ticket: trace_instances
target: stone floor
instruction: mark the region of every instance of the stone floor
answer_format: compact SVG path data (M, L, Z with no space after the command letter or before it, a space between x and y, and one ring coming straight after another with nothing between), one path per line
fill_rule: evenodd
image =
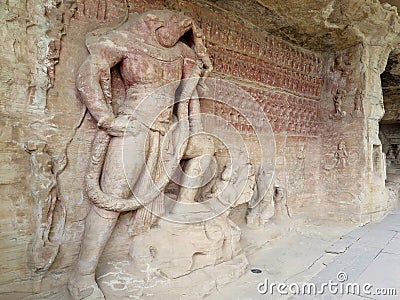
M274 241L249 257L249 261L252 267L259 269L261 273L248 272L237 281L220 288L209 296L206 300L223 299L238 299L242 300L259 299L380 299L400 299L400 210L391 213L380 222L366 225L351 231L349 225L326 224L303 226L281 239ZM306 292L315 285L318 295L295 295L297 288L301 291L306 282ZM280 295L277 286L273 287L273 283L284 283L287 288L280 287L288 294ZM357 292L358 286L360 290L359 295L347 295L346 290ZM331 294L328 287L323 285L331 281ZM395 288L398 296L386 294L392 293ZM319 293L324 286L324 293ZM260 293L257 288L266 293Z
M358 228L353 224L323 221L291 220L275 220L262 229L255 230L243 226L242 231L244 255L237 257L238 261L194 272L194 276L184 276L177 280L166 289L164 283L151 281L155 287L147 291L143 285L138 293L132 291L129 295L107 298L112 299L149 299L153 300L178 299L201 299L207 294L206 300L228 299L234 300L271 299L362 299L400 299L400 210L391 213L380 222L368 224ZM330 293L325 286L325 293L314 295L296 295L290 291L301 290L304 286L313 290L309 285L314 285L318 293L325 282L327 285L330 281L343 287L343 291L355 284L360 285L360 295L341 295L341 293ZM45 294L31 296L23 299L70 299L66 288L62 290L50 291ZM394 287L398 296L382 296L374 295L379 287L384 292L391 292ZM276 286L281 283L286 285L286 295L281 295ZM369 283L370 296L361 290ZM246 272L247 260L250 265ZM245 255L247 259L239 260ZM241 274L234 274L239 270Z

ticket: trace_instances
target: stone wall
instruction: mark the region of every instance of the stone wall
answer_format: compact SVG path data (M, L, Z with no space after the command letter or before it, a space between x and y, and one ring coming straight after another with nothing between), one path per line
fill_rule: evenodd
M327 218L363 223L383 214L388 208L384 195L384 182L380 157L380 143L375 129L380 118L381 87L376 82L384 68L386 48L391 39L382 40L379 50L374 42L361 35L356 44L334 52L309 50L272 35L247 21L206 2L172 1L131 1L80 0L76 1L12 1L1 3L0 55L3 62L0 72L0 193L2 201L1 235L2 255L1 259L0 292L5 294L18 292L21 296L58 289L66 283L69 272L76 261L84 228L84 221L90 205L82 185L91 144L97 126L77 97L75 86L76 71L88 54L85 45L85 34L101 27L115 27L128 18L129 13L165 8L179 10L196 20L205 33L206 43L214 65L213 76L233 82L254 97L271 124L274 133L276 166L274 180L283 187L285 199L292 217ZM48 180L55 179L56 186L39 186L40 194L56 200L52 218L62 220L66 216L65 225L60 222L61 229L50 229L50 238L60 244L55 260L46 276L34 273L29 263L35 236L39 222L37 211L40 199L32 192L32 181ZM120 254L129 252L130 240L126 229L131 214L123 214L102 258L104 262L114 259ZM218 103L203 101L205 110L224 118L239 131L251 149L255 135L234 111ZM45 169L42 178L35 177L31 170L39 148L28 144L33 141L47 144L47 153L53 162L47 175ZM344 89L342 109L347 114L335 117L334 97L339 86ZM348 153L346 168L339 168L335 154L342 140ZM228 136L231 130L224 122L209 124ZM363 101L359 112L355 112L356 89L362 90ZM256 152L251 155L255 166L259 163L260 154ZM259 108L244 103L250 113ZM340 55L343 59L341 66L336 60Z

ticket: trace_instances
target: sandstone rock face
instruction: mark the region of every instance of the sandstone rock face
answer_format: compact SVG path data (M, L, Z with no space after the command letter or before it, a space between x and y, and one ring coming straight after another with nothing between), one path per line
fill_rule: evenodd
M397 184L391 184L389 196L385 187L385 156L389 150L391 132L383 130L378 138L380 120L389 123L398 118L395 90L389 88L398 76L397 54L399 19L395 8L372 0L330 1L150 1L35 1L7 1L0 3L0 55L3 63L0 72L0 194L2 202L0 295L6 297L13 295L43 298L67 298L66 285L75 269L85 232L85 224L92 207L93 194L87 193L84 183L88 164L99 158L91 154L92 141L103 123L83 103L75 82L80 66L90 56L86 42L120 26L138 14L154 9L179 11L194 21L201 30L213 68L210 79L203 82L205 94L200 98L200 112L217 117L202 120L205 131L219 136L209 143L200 137L204 148L215 148L215 173L211 181L195 194L196 201L218 199L219 185L238 187L242 175L226 174L232 148L246 149L246 159L233 161L237 165L250 166L243 189L231 190L230 195L241 194L227 212L240 226L245 226L246 206L259 203L248 215L260 229L274 218L274 197L279 200L275 208L293 218L326 219L363 223L379 218L396 204ZM173 223L163 220L149 231L132 237L133 212L126 212L110 223L115 228L100 257L98 276L102 276L109 263L134 260L141 269L147 263L172 279L196 278L197 282L204 282L214 264L224 269L208 282L210 289L216 281L225 282L237 278L246 269L246 260L240 252L239 231L226 215L197 224L187 225ZM111 91L127 84L113 75ZM165 190L179 197L179 189L171 181ZM127 94L123 91L112 95L112 106ZM384 95L380 79L389 58L389 73L382 75ZM108 194L116 191L110 183ZM100 278L100 287L105 289L104 280ZM106 297L118 292L107 290ZM260 140L269 146L261 149ZM131 269L130 280L136 276ZM230 279L228 272L237 274Z

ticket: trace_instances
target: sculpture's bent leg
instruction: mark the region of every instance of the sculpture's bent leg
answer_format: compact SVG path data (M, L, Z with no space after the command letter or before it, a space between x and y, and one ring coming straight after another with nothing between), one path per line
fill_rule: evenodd
M95 280L95 272L100 257L111 235L119 216L119 212L105 210L92 205L91 209L86 219L84 235L81 246L79 260L75 270L71 277L68 288L74 299L105 299ZM132 183L136 182L141 173L143 166L143 160L135 159L138 155L144 155L145 134L139 134L138 136L129 138L115 137L111 140L104 163L101 181L101 188L104 193L122 198L127 198L131 195L131 191L128 182ZM122 155L122 146L132 159L123 159Z

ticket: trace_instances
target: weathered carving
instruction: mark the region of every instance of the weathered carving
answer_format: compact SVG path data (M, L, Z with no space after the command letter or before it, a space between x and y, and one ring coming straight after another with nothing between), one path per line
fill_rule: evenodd
M319 97L321 91L322 81L320 75L303 74L301 70L288 70L289 66L285 67L285 68L279 65L276 65L277 61L271 62L258 58L256 58L229 50L214 46L210 46L210 54L216 67L216 71L222 73L255 81L285 89L288 89L313 98ZM283 59L281 56L276 59Z
M318 102L296 96L283 93L270 92L259 89L248 89L249 92L262 108L272 127L275 133L288 132L305 136L313 136L317 135L318 115Z
M185 170L186 175L179 193L178 201L192 203L197 192L186 180L199 175L199 165L202 158L207 158L215 152L211 138L198 133L202 131L201 122L196 116L200 111L199 100L195 95L200 76L205 76L210 72L212 67L204 46L201 32L190 18L178 13L167 11L151 11L140 15L133 16L123 25L100 35L93 34L86 39L90 55L79 69L76 84L82 101L98 124L98 130L92 145L92 153L85 181L86 191L93 205L88 215L78 263L69 283L69 289L72 296L78 299L88 296L98 299L105 298L95 282L94 275L99 258L111 234L120 212L137 210L133 223L135 233L144 232L163 212L163 190L170 180L169 175L174 174L182 157L187 159ZM113 73L122 77L126 90L126 98L121 100L113 99ZM192 35L191 48L180 40L189 30ZM163 161L166 157L161 157L163 144L172 145L167 152L167 162L163 167ZM173 105L177 103L177 117L173 117ZM121 157L122 147L125 153L133 153L133 156ZM147 99L146 104L140 108L141 99ZM180 122L174 128L174 118ZM172 129L175 134L165 134ZM116 66L118 72L110 72ZM197 134L192 136L187 141L188 134Z
M344 141L340 141L337 147L337 151L335 153L336 164L335 167L339 169L344 169L347 167L348 163L348 157L349 157L348 153L346 149L346 145Z
M314 54L306 53L294 47L271 36L260 37L256 36L240 23L222 22L219 18L217 23L212 17L207 18L203 17L198 20L204 29L206 38L210 43L208 47L217 72L219 72L260 82L282 88L287 89L315 98L320 95L322 83L322 60Z
M338 89L336 92L336 93L333 98L334 106L335 110L335 114L331 114L330 117L332 119L339 120L343 119L344 116L346 116L346 112L342 109L344 94L345 96L345 91L342 89Z
M130 255L135 264L143 274L150 269L156 270L163 274L164 278L174 279L186 275L190 275L191 272L209 266L214 266L225 261L229 261L241 252L240 239L241 232L239 227L223 214L205 222L190 224L182 224L169 222L165 220L160 220L158 226L146 234L137 236L132 242L130 250Z
M347 78L351 73L350 67L351 63L350 63L347 55L342 54L338 54L334 59L334 63L330 70L331 70L333 78L332 79L332 94L336 94L339 89L341 89L346 90L347 80Z
M392 164L392 163L396 163L396 158L395 153L392 147L390 145L390 147L386 155L386 162L388 166Z
M249 203L249 207L248 212L246 218L246 223L251 227L257 227L262 226L270 220L274 216L273 203L272 199L268 196L267 189L268 191L271 176L272 175L265 170L259 170L258 174L257 174L254 186L253 194Z
M231 200L235 200L239 195L239 191L236 190L235 185L238 179L238 168L233 168L232 164L230 164L225 166L220 178L214 184L211 189L211 193L205 196L209 199L216 199L224 205L228 207L232 206Z
M98 19L96 20L102 21L106 19L107 7L107 1L105 0L91 0L87 1L79 0L77 2L78 10L79 14L80 14L89 18Z
M252 196L255 182L253 167L243 151L237 150L229 149L232 155L230 161L224 165L220 176L216 178L210 189L202 191L204 194L203 201L209 200L213 201L217 201L221 204L227 209L250 201Z
M285 196L283 187L281 186L279 182L276 182L274 186L274 193L273 197L274 205L274 218L277 217L286 217L289 215L288 210L287 203L285 203Z
M345 60L345 58L343 54L338 54L335 58L334 64L331 68L331 71L334 72L339 72L343 75L341 76L348 76L350 73L348 66L351 64Z
M46 56L46 60L45 62L47 66L47 73L49 80L48 88L49 86L49 88L54 86L55 76L55 66L58 62L59 61L60 47L60 42L58 41L53 40L52 42L51 40L48 46L48 52Z
M296 156L297 160L296 164L298 165L298 169L302 170L303 168L304 170L305 162L305 146L303 145L301 145L299 150Z
M65 166L62 161L55 161L49 154L47 148L47 143L42 141L30 141L25 144L25 149L30 155L30 159L31 173L29 177L29 181L31 188L34 201L33 211L37 219L36 230L30 243L28 250L28 263L31 269L35 272L44 272L52 265L58 253L62 240L64 229L66 214L64 206L59 200L57 185L57 177L63 170ZM55 220L54 213L57 204L59 205L60 215Z
M363 98L363 93L362 89L358 88L356 91L354 101L354 110L352 115L355 117L360 117L362 116Z

